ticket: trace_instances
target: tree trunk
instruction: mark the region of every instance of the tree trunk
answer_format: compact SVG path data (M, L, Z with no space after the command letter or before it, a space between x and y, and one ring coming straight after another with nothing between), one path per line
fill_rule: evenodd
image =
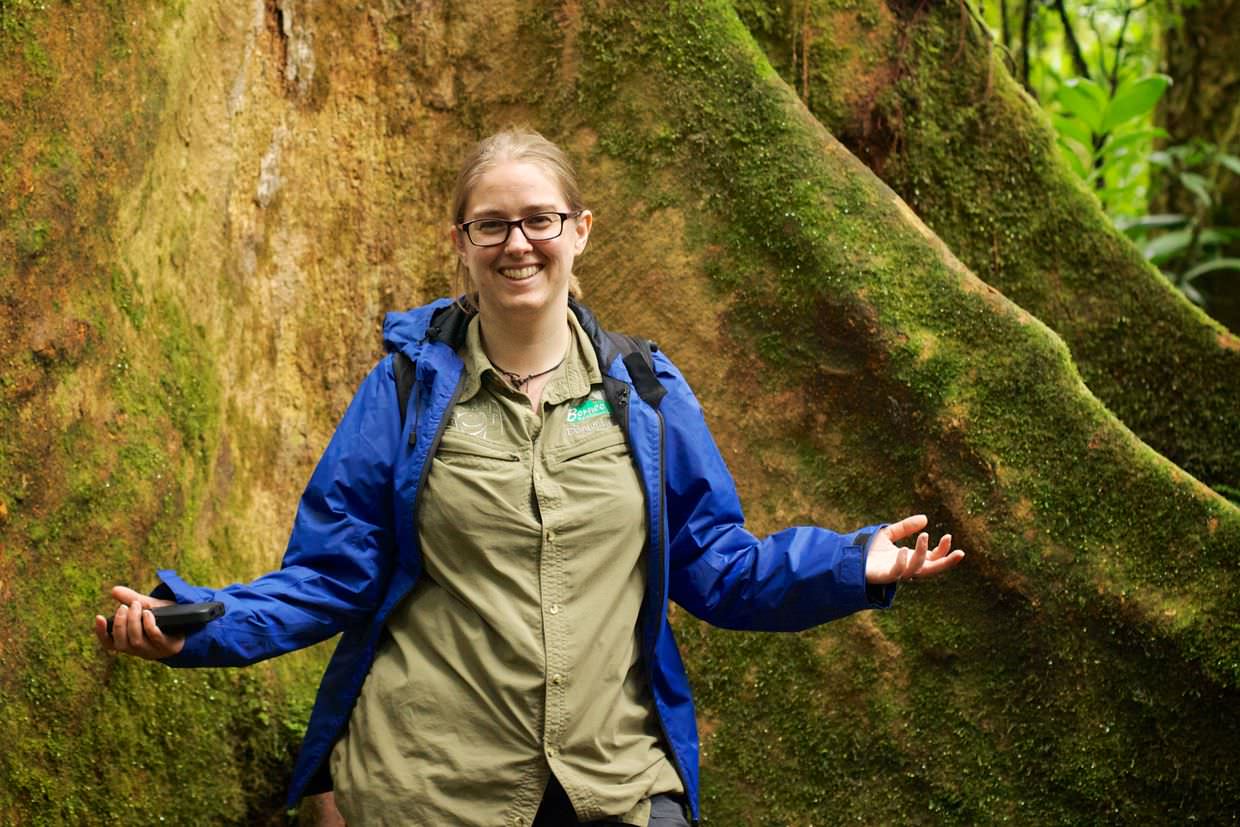
M1198 139L1240 158L1240 65L1236 57L1240 44L1240 0L1207 0L1176 8L1182 22L1167 31L1163 39L1164 69L1175 81L1160 103L1159 120L1170 136L1165 143L1174 145ZM1228 272L1204 276L1195 284L1204 292L1210 312L1235 332L1240 332L1240 274ZM1240 228L1240 174L1216 165L1201 171L1218 185L1218 198L1207 210L1211 226ZM1161 179L1164 186L1156 192L1154 202L1156 212L1175 212L1191 216L1203 205L1175 179ZM1240 240L1227 249L1227 255L1240 257Z
M843 10L823 0L815 3L815 46L810 55L813 111L823 123L890 185L977 275L1052 328L1065 340L1088 387L1147 443L1201 480L1236 493L1240 484L1240 341L1191 305L1116 230L1059 157L1044 117L1006 72L963 5L939 2L917 4L871 1L861 10ZM782 45L787 18L774 3L759 16L746 17L775 66L785 71L790 61Z
M867 822L1224 819L1238 793L1236 565L1240 512L1137 440L1081 383L1067 349L1046 326L974 276L905 204L804 110L725 3L390 3L380 8L285 1L245 9L219 0L184 6L54 7L38 13L19 52L7 51L0 90L19 100L16 64L42 49L54 77L47 98L24 109L2 145L11 178L34 185L4 227L6 338L0 449L3 645L0 814L68 823L135 821L256 823L265 797L250 772L275 782L322 653L261 669L190 674L95 655L84 626L109 579L149 586L155 566L175 566L202 583L248 578L276 564L298 490L356 384L377 357L381 314L446 292L452 256L444 237L452 173L468 142L505 124L523 121L543 130L576 156L597 223L579 270L589 302L610 326L655 337L695 385L759 532L806 520L845 528L923 510L971 556L949 579L902 587L897 607L797 636L712 632L681 614L676 617L700 701L708 824L818 824L864 813ZM26 226L44 221L49 242L31 256ZM51 145L72 159L62 166L27 162Z

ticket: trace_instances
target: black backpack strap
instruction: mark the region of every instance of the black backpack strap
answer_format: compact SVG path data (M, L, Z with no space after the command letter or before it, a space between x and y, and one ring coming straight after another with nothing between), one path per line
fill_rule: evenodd
M409 400L416 373L415 366L410 358L402 352L397 351L393 357L393 368L397 387L400 417L400 422L403 429Z
M656 410L667 392L655 373L653 361L653 352L658 347L646 339L608 331L607 336L620 354L639 396L649 405Z

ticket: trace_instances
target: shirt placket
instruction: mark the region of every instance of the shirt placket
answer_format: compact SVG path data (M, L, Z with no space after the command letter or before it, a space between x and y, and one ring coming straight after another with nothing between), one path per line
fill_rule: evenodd
M559 493L557 485L551 475L543 448L548 419L553 415L553 409L545 410L534 429L531 463L535 498L538 505L542 531L538 567L543 632L545 693L544 706L543 749L549 764L553 767L558 764L567 722L566 682L569 668L569 645L565 606L567 598L564 551L558 535L560 524Z
M531 474L531 489L536 505L533 517L543 526L538 546L539 570L535 572L528 570L528 577L539 577L540 595L545 587L541 559L545 554L547 531L546 517L554 512L557 500L550 488L541 458L541 447L544 422L542 417L531 411L525 398L509 389L498 380L494 380L490 391L506 410L506 416L511 424L523 462ZM507 827L530 827L540 804L547 777L545 769L539 768L523 782L503 823ZM541 713L544 734L543 751L550 763L552 744L546 737L549 710L544 699L543 708L530 710L537 716ZM546 636L548 609L547 600L541 599L544 632L543 643L543 661L547 664L547 651L552 645ZM555 614L562 614L562 608L557 602Z

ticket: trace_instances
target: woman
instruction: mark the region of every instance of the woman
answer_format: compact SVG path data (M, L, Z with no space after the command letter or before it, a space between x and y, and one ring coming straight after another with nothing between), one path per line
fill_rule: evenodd
M251 583L213 590L188 586L168 570L152 598L117 586L113 637L98 616L95 630L103 647L181 666L242 665L344 633L322 683L294 775L289 803L332 782L341 811L351 824L561 825L578 824L682 825L698 816L698 743L688 683L666 617L669 598L709 622L734 629L798 630L865 608L890 606L897 580L941 573L964 558L946 535L930 550L923 515L842 535L820 528L794 527L760 541L745 530L735 488L687 383L662 352L627 348L577 303L573 263L587 244L592 222L563 153L536 133L509 130L479 143L458 175L451 235L464 275L464 297L389 316L384 329L389 355L365 378L303 494L282 568ZM227 614L186 638L161 634L148 610L165 602L224 601ZM411 362L415 378L403 413L395 378L400 357ZM896 545L917 533L913 549Z

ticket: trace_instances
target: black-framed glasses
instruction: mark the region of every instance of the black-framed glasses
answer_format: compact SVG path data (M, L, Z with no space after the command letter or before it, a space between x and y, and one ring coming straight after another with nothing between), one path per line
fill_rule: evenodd
M552 240L562 235L564 222L569 218L577 218L584 210L577 210L572 212L541 212L520 219L512 220L491 217L478 219L458 225L474 246L483 247L497 246L506 243L513 227L519 227L526 239L531 242Z

